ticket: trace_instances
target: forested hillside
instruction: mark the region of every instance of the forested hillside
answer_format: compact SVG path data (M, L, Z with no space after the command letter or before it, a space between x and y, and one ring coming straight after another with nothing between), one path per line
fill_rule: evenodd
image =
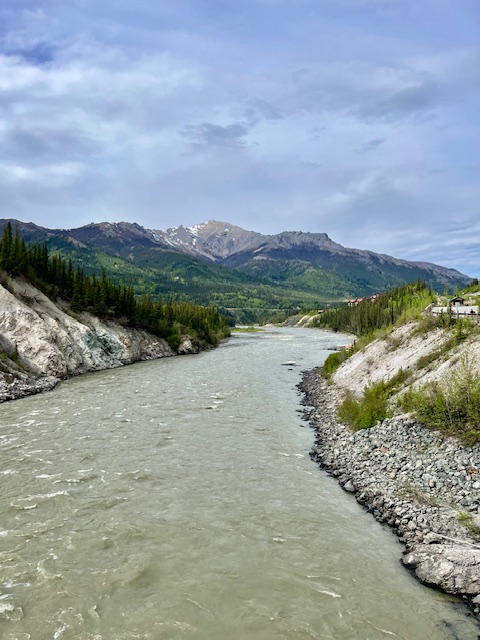
M103 319L110 319L125 325L145 329L166 339L174 349L180 344L182 334L188 334L204 346L217 344L220 339L229 333L226 319L215 308L198 306L190 302L177 303L170 301L163 303L160 298L155 299L150 295L136 296L133 287L113 282L104 271L100 274L87 274L81 266L74 268L72 260L50 252L45 242L27 244L17 229L13 232L11 225L6 224L0 243L0 272L15 276L23 276L53 299L59 298L67 303L72 313L88 312ZM8 280L4 277L2 283L8 287Z
M421 279L417 282L395 287L381 294L351 304L326 310L314 318L313 326L330 328L336 331L342 331L360 336L403 320L415 318L429 304L436 300L436 294Z

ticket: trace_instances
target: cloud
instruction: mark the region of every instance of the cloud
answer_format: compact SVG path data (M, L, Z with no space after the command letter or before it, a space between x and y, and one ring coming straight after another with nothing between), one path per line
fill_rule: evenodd
M473 272L478 269L473 220L478 218L480 147L480 49L478 45L478 7L470 0L460 7L451 0L400 3L384 0L303 0L301 6L292 0L196 1L154 3L146 1L66 3L62 0L7 0L0 8L0 185L3 214L60 227L66 218L78 225L93 219L127 219L155 228L195 223L213 217L271 234L286 228L328 232L338 242L400 256L432 259Z
M280 110L272 103L254 96L246 101L245 117L250 123L255 124L264 119L274 121L282 120L284 116Z
M438 83L432 75L415 69L402 66L387 67L364 63L334 63L320 67L303 68L293 73L290 83L290 93L282 97L291 112L306 112L331 114L337 117L353 117L363 122L388 121L393 122L407 118L414 118L422 114L430 114L439 106L441 94Z
M188 67L166 55L130 60L122 51L100 47L94 44L78 42L63 50L60 61L55 65L39 66L22 58L0 55L0 86L3 114L9 121L3 132L4 153L16 156L24 151L23 159L30 164L50 150L52 153L82 155L89 161L92 153L112 154L123 148L145 144L144 134L154 139L163 130L168 129L182 118L182 107L178 105L187 95L195 95L199 85L199 78L194 69Z
M241 147L245 145L245 138L249 132L246 126L240 123L236 123L224 126L212 123L206 122L198 125L186 125L181 132L182 136L188 140L194 147Z
M55 54L58 48L55 46L47 42L37 42L24 49L18 48L7 51L7 54L15 57L23 58L27 62L38 65L46 64L51 62L54 60Z
M363 117L368 120L377 120L382 119L395 120L403 117L414 116L420 113L424 113L436 107L436 99L438 91L434 82L428 82L415 83L396 91L388 93L383 97L380 90L375 98L367 103L359 106L355 113L360 117Z
M373 138L368 141L364 143L355 150L360 153L365 153L377 150L381 145L385 143L386 139L384 138Z

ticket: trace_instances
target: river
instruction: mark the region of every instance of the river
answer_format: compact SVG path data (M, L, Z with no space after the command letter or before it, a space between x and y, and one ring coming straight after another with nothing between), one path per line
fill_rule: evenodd
M301 418L296 387L302 370L320 364L340 337L317 330L273 328L263 333L236 334L217 349L200 355L169 358L87 375L62 383L55 391L0 406L1 504L0 537L0 637L4 640L275 640L280 639L391 640L472 640L480 631L460 601L421 586L399 563L402 549L392 532L378 523L308 458L314 435Z

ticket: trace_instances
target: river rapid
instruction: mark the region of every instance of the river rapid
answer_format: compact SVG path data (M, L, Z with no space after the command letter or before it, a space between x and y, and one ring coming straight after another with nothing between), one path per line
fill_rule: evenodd
M380 525L309 459L314 434L302 420L296 387L302 370L321 364L340 337L322 331L301 329L270 329L263 333L236 334L215 350L195 356L168 358L83 376L61 384L54 392L0 405L1 506L0 533L0 637L4 640L161 640L178 639L213 640L381 640L470 640L478 637L478 626L459 600L423 587L399 564L402 548L390 530Z

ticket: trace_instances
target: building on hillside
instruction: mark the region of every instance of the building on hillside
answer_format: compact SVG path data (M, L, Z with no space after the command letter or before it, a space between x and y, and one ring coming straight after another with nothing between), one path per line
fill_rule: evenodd
M457 305L455 306L440 306L431 308L430 312L434 314L450 314L454 319L470 317L478 322L480 321L479 316L479 305Z
M358 305L359 303L364 301L369 300L373 302L381 296L381 294L376 294L369 297L357 298L349 300L348 301L348 306L351 307Z

